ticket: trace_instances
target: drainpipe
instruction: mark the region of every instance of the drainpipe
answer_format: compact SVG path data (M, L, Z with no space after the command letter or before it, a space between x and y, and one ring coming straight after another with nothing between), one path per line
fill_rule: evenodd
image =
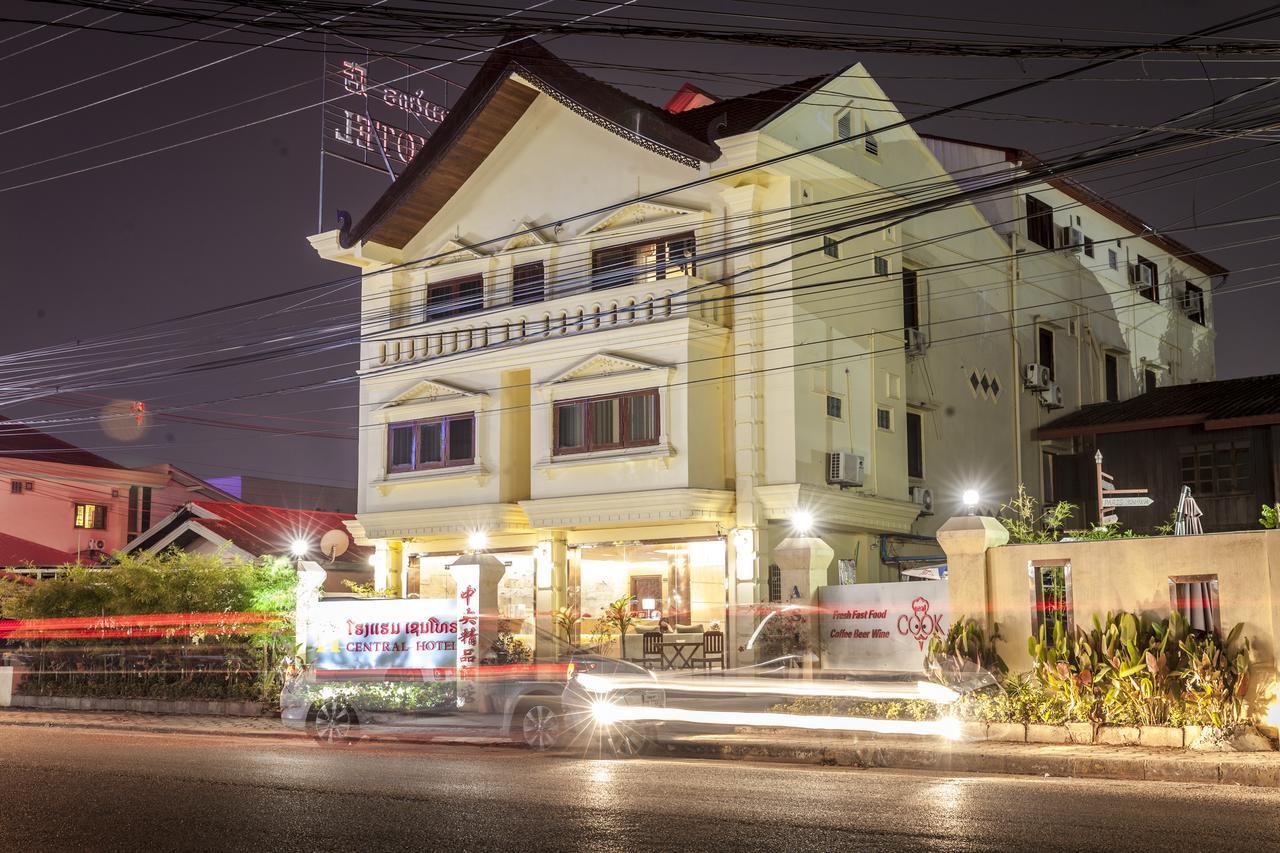
M1013 444L1015 467L1015 481L1020 485L1023 481L1023 473L1021 439L1021 392L1022 386L1018 339L1016 289L1019 273L1018 258L1017 253L1019 236L1015 228L1010 234L1009 291L1009 321L1011 341L1012 378L1015 391L1013 395Z
M870 347L870 362L869 366L870 380L869 384L870 410L872 414L870 449L872 482L872 494L877 496L881 493L878 487L879 459L878 451L879 437L876 389L877 379L875 361L876 331L872 329L869 335Z

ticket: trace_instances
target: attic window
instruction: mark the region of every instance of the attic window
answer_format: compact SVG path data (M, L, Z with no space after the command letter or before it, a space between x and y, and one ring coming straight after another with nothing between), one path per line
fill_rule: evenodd
M838 113L836 119L836 139L849 139L852 135L852 112L845 110Z
M878 157L878 140L869 129L864 136L864 146L867 154L873 156Z

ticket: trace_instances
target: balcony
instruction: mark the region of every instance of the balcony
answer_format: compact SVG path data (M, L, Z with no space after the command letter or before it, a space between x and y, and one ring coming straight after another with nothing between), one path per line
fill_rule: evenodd
M722 297L724 288L687 275L656 280L642 281L601 290L587 290L555 295L547 301L524 304L508 304L481 310L469 316L452 316L401 327L364 337L363 353L367 370L431 360L462 353L490 350L548 339L676 319L693 319L717 326L726 326L728 308Z

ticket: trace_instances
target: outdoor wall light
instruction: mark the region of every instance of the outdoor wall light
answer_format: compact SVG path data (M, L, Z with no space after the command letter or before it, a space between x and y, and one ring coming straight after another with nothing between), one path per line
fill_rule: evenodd
M468 535L467 544L470 551L479 551L483 550L487 547L488 541L487 534L482 531L474 531Z
M291 549L293 555L300 558L307 555L309 548L309 543L304 539L297 539L292 542Z
M812 513L804 510L798 510L791 516L791 523L794 531L802 535L807 535L812 530L814 523L814 519Z
M978 491L974 489L966 489L962 495L962 503L967 507L968 514L972 515L976 514L977 507L980 501L980 495Z

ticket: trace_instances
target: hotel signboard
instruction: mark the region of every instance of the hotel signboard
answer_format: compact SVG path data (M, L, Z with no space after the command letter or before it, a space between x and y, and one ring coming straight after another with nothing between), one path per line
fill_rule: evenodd
M402 600L358 599L323 600L314 605L310 614L307 635L307 653L312 667L318 670L406 669L448 671L451 676L456 663L458 627L454 599L410 599Z

